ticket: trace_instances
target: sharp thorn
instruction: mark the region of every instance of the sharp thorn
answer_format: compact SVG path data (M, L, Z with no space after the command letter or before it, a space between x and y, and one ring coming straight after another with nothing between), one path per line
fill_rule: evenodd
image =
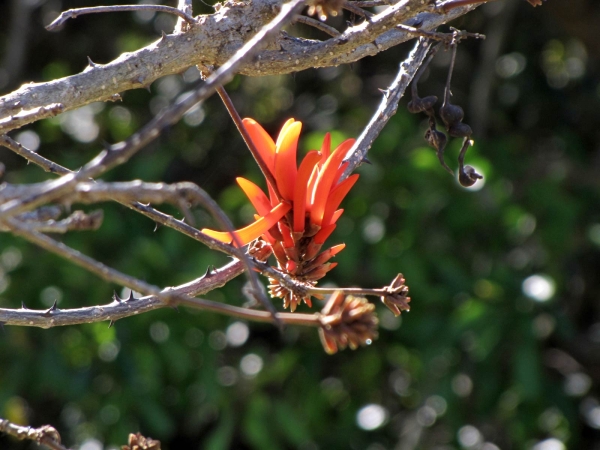
M162 33L161 40L161 41L165 41L167 36L165 32L164 33L164 29L161 33Z
M21 307L21 309L29 309L22 300Z
M49 309L45 311L43 315L46 316L52 315L51 314L51 313L57 310L57 300L55 300L53 304Z
M93 62L89 56L87 56L88 64L91 67L96 67L97 65L97 64Z
M175 310L175 311L179 313L180 312L177 305L171 305L171 308Z
M372 163L367 157L363 157L362 161L360 162L362 163L366 163L370 165L372 165Z
M150 94L151 92L151 90L150 85L146 85L145 88Z
M108 328L110 328L114 325L115 321L111 319L109 322Z
M119 303L123 302L122 301L122 300L118 295L116 291L113 291L113 295L112 297L113 301L115 301Z
M134 301L135 299L134 294L133 296L133 292L134 291L130 290L130 293L128 298L127 301Z
M212 272L210 266L208 266L206 271L204 275L203 274L203 278L207 278L212 276Z
M155 226L153 232L156 232L157 231L159 226L158 222L155 222Z

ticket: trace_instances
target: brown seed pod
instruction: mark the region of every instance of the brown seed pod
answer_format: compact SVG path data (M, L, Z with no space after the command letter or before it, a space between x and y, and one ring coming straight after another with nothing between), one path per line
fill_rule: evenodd
M462 122L464 115L464 111L460 106L452 104L448 101L439 109L439 114L446 127L449 128L456 124Z
M459 122L454 124L449 127L448 131L450 136L453 137L470 137L472 134L472 130L470 126L464 123Z
M414 114L419 113L426 111L430 109L434 106L438 99L436 96L428 96L423 98L417 97L413 97L413 99L408 103L407 108L409 112Z
M459 171L459 183L464 187L468 187L473 186L478 179L482 179L483 177L482 175L478 174L472 166L467 165Z

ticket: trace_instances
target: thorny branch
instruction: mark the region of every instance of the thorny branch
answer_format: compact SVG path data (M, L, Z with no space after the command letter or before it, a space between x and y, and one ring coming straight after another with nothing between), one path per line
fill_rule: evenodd
M126 54L107 64L92 64L81 73L46 83L30 83L0 98L0 134L4 133L40 119L57 114L56 108L66 111L80 107L95 101L108 101L120 98L117 93L132 89L149 86L155 80L166 75L182 72L194 65L221 66L229 60L254 31L273 18L280 7L280 0L255 0L251 2L226 2L212 15L198 16L197 23L184 33L168 35L140 50ZM335 66L355 62L367 56L371 56L413 38L413 34L396 29L395 25L402 23L429 30L465 14L479 5L472 5L454 9L445 15L437 11L429 0L402 0L366 21L350 27L338 36L324 41L295 38L283 32L273 36L252 60L245 59L230 72L253 76L284 74L312 68Z
M162 128L179 120L185 112L217 90L237 72L262 75L276 71L301 70L306 63L315 68L359 59L368 54L374 54L416 34L436 38L435 33L425 31L470 10L472 6L454 9L451 14L420 13L432 9L432 4L422 0L404 0L340 34L333 29L324 31L337 37L323 42L294 39L284 33L275 37L275 44L267 42L295 14L303 1L295 0L281 7L281 12L216 71L193 93L160 115L126 141L108 147L78 172L73 172L29 150L5 135L0 135L0 143L48 171L62 175L58 180L20 188L30 192L10 200L10 186L3 186L0 196L8 200L0 208L0 226L72 261L102 278L148 295L139 299L115 299L108 305L60 311L55 305L46 311L0 309L0 323L44 327L113 320L166 306L180 304L252 320L324 326L319 314L307 315L257 311L194 298L224 284L244 271L252 275L249 261L236 261L219 270L209 271L201 278L177 287L162 289L114 270L41 233L53 228L39 219L27 220L27 215L39 213L41 205L54 201L92 203L106 200L117 201L151 218L157 222L171 227L213 248L243 258L233 247L208 238L193 227L140 202L170 202L177 205L185 212L189 204L201 203L225 223L224 228L232 230L231 224L220 209L198 186L188 183L169 185L136 181L125 183L106 183L89 181L111 168L123 163L159 134ZM28 102L51 95L56 86L45 83L23 88L0 99L0 118L0 132L101 99L107 100L119 95L104 91L100 97L80 95L63 103L33 107ZM350 162L345 177L363 161L372 142L396 110L398 102L426 55L431 44L422 37L405 62L401 64L398 76L387 92L377 112L347 157ZM342 289L340 295L377 295L395 313L409 309L407 293L403 278L400 274L390 286L380 289ZM188 20L182 34L166 36L151 46L136 52L136 58L146 51L163 58L162 50L170 49L170 57L181 62L176 46L183 35L189 43L201 27ZM251 264L262 273L276 279L291 290L321 295L333 291L304 285L264 263L254 259ZM105 66L91 64L86 73L113 73L134 61L127 56ZM199 17L198 23L208 29L208 20L220 12L233 22L241 19L235 15L238 5L226 3L215 15ZM124 86L122 72L110 92L137 87L135 83ZM277 3L270 0L256 0L255 11L268 4L272 12ZM170 72L159 72L136 81L139 86ZM248 65L249 58L264 41L268 46ZM354 8L373 6L379 2L357 2ZM291 65L292 57L300 48L303 56ZM76 75L55 82L68 84L75 80ZM190 5L186 0L180 0L180 6ZM11 98L20 98L19 102L11 103ZM178 66L183 71L190 64ZM261 290L255 285L255 295ZM409 24L397 27L402 22Z

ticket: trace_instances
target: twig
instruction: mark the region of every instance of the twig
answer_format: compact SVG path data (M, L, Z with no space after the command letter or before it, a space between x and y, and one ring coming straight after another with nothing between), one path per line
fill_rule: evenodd
M22 110L15 114L7 117L0 120L0 133L4 133L13 129L19 128L24 125L34 122L43 118L53 117L63 112L65 106L61 103L53 103L44 106L36 107L26 110Z
M53 450L69 450L64 446L62 445L60 435L56 429L49 425L45 425L39 428L33 428L29 426L22 426L14 424L7 420L0 418L0 433L4 433L14 437L19 440L30 440L46 446L47 447Z
M128 11L151 11L164 12L176 15L191 25L195 24L196 20L190 15L183 11L173 7L160 5L117 5L115 6L104 6L81 8L72 9L62 12L53 22L46 26L46 30L53 31L57 29L67 21L67 20L76 18L81 15L97 13L104 13Z
M362 9L357 5L353 2L345 2L343 5L343 9L345 9L350 12L359 16L363 17L369 21L370 21L370 18L374 16L373 13L366 11Z
M330 36L335 37L339 36L341 33L334 28L318 20L305 16L298 16L294 19L296 23L301 23L318 29L324 32Z
M97 210L87 214L82 211L75 211L67 218L60 220L37 220L29 218L30 212L18 216L18 221L26 222L30 229L40 232L47 233L65 233L69 231L96 230L100 227L103 219L103 210ZM1 223L0 223L0 231L11 231Z
M282 6L280 13L243 46L235 55L216 71L207 78L206 83L186 97L156 117L140 130L125 141L110 146L99 154L78 172L65 175L59 179L48 183L47 188L42 192L23 199L10 201L0 207L0 219L12 216L54 200L66 193L76 182L93 178L116 166L125 162L138 151L158 136L163 128L177 122L187 111L210 95L221 85L226 83L232 78L235 71L246 59L252 56L258 45L267 41L269 37L278 31L304 5L304 0L293 0Z
M443 42L448 45L454 40L458 41L458 40L469 37L477 39L485 39L485 35L477 33L472 33L452 28L453 32L451 33L442 33L433 31L429 31L414 27L402 24L400 24L395 27L398 29L414 35L431 39Z
M352 148L345 157L344 161L350 163L340 179L345 179L362 163L368 152L372 144L392 115L397 111L398 103L414 76L420 66L423 62L431 45L429 41L420 37L415 46L405 61L400 64L400 68L396 77L388 89L384 94L381 102L376 112Z
M390 6L390 2L389 2L385 0L370 0L366 1L352 1L346 2L361 8L380 6Z
M33 163L41 167L44 171L61 175L65 175L72 172L70 170L58 164L53 162L46 158L28 149L18 142L6 135L2 135L0 138L0 145L4 146Z
M193 11L192 0L178 0L177 9L188 15L193 16ZM190 29L189 21L187 26L184 22L186 20L181 17L179 17L175 26L175 31L183 33Z

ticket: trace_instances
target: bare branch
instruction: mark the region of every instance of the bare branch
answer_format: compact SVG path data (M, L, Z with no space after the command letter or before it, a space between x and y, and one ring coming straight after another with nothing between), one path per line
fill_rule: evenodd
M319 314L276 313L274 318L270 312L254 310L191 297L205 293L223 285L243 272L243 266L240 261L236 261L220 269L209 271L203 276L189 283L176 287L164 289L159 295L154 295L138 298L121 299L115 296L111 303L99 306L62 310L54 307L44 311L22 308L17 310L0 308L0 322L6 325L29 326L44 328L107 321L113 321L168 306L161 298L166 297L174 304L181 304L192 308L214 312L254 321L273 323L279 321L283 324L313 326L319 326L320 322Z
M12 216L54 200L68 192L76 182L94 178L117 165L124 163L138 151L159 135L161 130L166 126L176 123L189 109L212 94L217 87L229 81L237 69L245 59L251 57L255 48L279 30L300 8L305 0L293 0L283 6L276 18L263 28L238 51L233 57L207 78L206 83L193 92L188 96L157 116L144 127L125 141L111 146L99 154L78 172L65 175L59 179L47 183L47 187L41 192L22 199L13 200L0 206L0 219Z
M419 38L415 46L410 54L405 61L400 64L400 68L396 77L390 86L384 93L382 100L376 112L367 126L345 158L349 164L342 176L342 180L346 178L362 163L368 152L373 142L390 118L396 113L399 102L418 69L423 62L431 45L427 39Z
M190 15L183 11L173 7L160 5L118 5L114 6L104 6L81 8L72 9L62 12L53 22L46 26L46 30L51 31L55 31L64 24L67 20L76 18L81 15L97 13L104 13L128 11L151 11L164 12L176 15L188 23L192 25L196 23L196 20Z
M2 135L0 138L0 145L4 146L33 163L41 167L44 171L61 175L65 175L72 172L70 170L58 164L53 162L46 158L28 149L18 142L6 135Z
M213 15L199 16L199 23L186 33L167 36L144 48L132 53L125 54L107 65L96 64L79 74L46 83L30 83L11 93L0 98L0 134L52 114L48 112L14 122L4 120L24 109L29 110L52 104L61 103L66 111L97 101L111 100L116 92L147 86L155 80L168 74L179 73L194 65L221 66L241 47L251 33L273 17L279 6L279 0L254 0L251 4L246 2L230 2ZM477 5L453 9L448 14L430 13L417 13L433 8L424 0L402 0L366 22L349 28L340 36L322 42L295 38L282 33L252 60L242 61L233 72L254 76L291 73L311 68L335 66L353 62L372 55L413 38L415 36L393 28L400 23L412 25L420 24L422 29L431 29L456 18L474 9ZM224 22L228 33L223 32Z
M53 103L43 106L34 107L30 109L22 109L21 102L16 100L15 102L0 110L3 114L6 111L10 113L10 110L19 111L15 114L6 116L2 115L3 117L0 121L0 133L4 133L13 129L17 129L24 125L34 122L43 118L53 117L65 111L63 103Z
M14 424L7 420L0 418L0 432L7 434L21 440L30 440L46 446L47 447L53 450L69 450L61 444L61 439L60 435L56 429L49 425L45 425L39 428L33 428L29 426L22 426Z
M18 220L24 222L33 230L45 233L65 233L69 231L96 230L100 227L103 219L103 210L97 210L87 214L82 211L75 211L67 218L60 220L56 220L52 219L48 220L33 219L29 217L32 213L42 210L42 207L40 209L18 216ZM0 231L9 231L11 230L0 223Z
M304 24L318 29L333 37L337 37L341 34L338 30L318 20L305 16L299 16L295 18L295 22Z

